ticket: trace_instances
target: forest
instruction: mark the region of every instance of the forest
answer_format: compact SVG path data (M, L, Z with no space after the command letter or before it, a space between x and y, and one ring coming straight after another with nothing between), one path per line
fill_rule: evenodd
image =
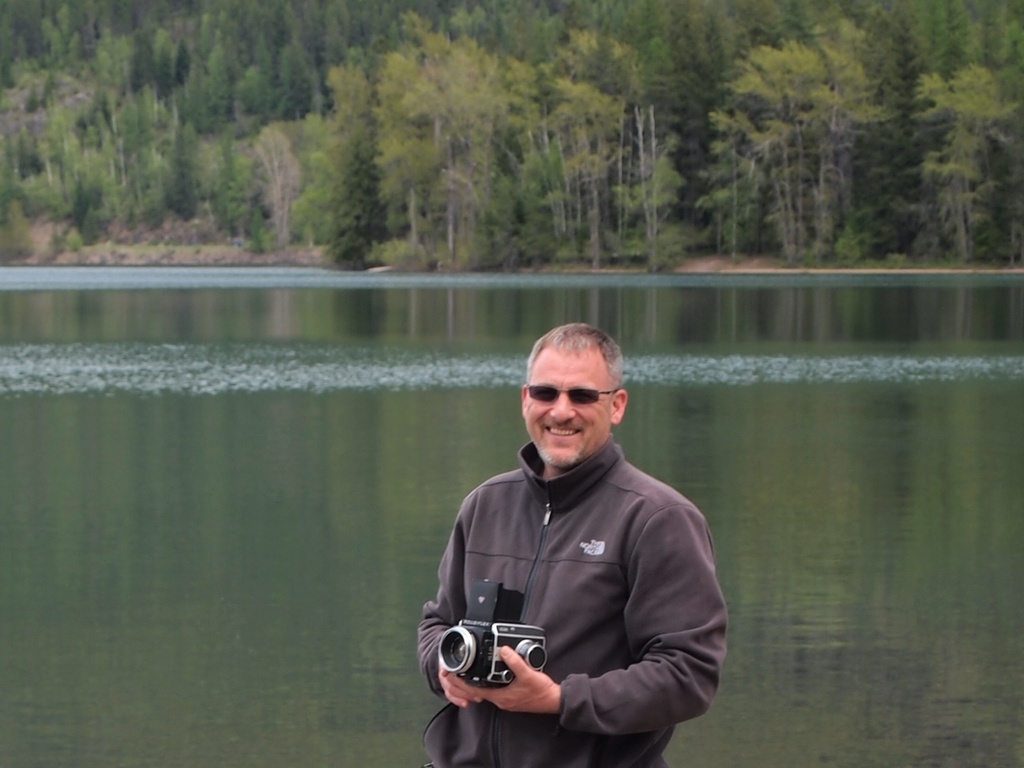
M770 255L790 266L1024 265L1024 0L376 0L0 0L0 262L15 263L38 251L63 252L102 242L221 243L262 253L297 247L317 248L337 267L475 270L625 267L664 271L695 255Z

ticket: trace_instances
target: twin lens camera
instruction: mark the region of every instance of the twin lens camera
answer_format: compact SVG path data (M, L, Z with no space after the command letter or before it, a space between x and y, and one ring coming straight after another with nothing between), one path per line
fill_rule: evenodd
M521 615L524 595L520 592L504 589L501 583L487 580L473 581L469 597L466 618L442 634L439 645L439 661L443 669L464 679L470 684L480 687L500 687L512 682L514 675L500 658L498 648L509 645L535 670L542 670L547 659L544 630L540 627L517 623Z

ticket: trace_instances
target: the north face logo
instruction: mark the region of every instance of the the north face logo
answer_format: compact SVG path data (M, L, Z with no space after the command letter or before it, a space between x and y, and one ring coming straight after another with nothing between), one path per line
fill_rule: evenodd
M605 541L592 540L589 542L581 542L580 546L584 553L584 554L592 556L598 556L603 554L605 550Z

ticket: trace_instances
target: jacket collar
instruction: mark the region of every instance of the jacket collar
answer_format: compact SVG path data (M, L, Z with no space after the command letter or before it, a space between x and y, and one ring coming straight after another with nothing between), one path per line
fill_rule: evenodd
M622 449L615 441L613 437L609 437L604 446L582 463L567 472L549 480L543 479L542 474L544 465L535 445L531 442L526 444L519 452L519 463L531 490L542 504L550 503L553 511L564 512L571 511L605 476L623 457Z

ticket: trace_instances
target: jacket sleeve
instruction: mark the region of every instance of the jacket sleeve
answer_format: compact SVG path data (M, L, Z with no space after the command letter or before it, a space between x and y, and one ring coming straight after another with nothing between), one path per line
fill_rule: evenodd
M688 502L656 511L645 525L627 561L628 596L623 614L633 664L595 677L573 673L562 680L561 726L574 730L610 734L635 733L665 728L703 714L710 706L716 692L726 652L727 608L716 576L713 546L704 517Z
M463 528L463 515L461 510L439 565L438 576L438 591L435 599L425 603L418 629L418 656L419 666L429 688L436 695L444 697L438 677L439 671L438 646L441 635L458 621L458 617L464 616L466 611L463 584L463 571L465 556L465 538Z

